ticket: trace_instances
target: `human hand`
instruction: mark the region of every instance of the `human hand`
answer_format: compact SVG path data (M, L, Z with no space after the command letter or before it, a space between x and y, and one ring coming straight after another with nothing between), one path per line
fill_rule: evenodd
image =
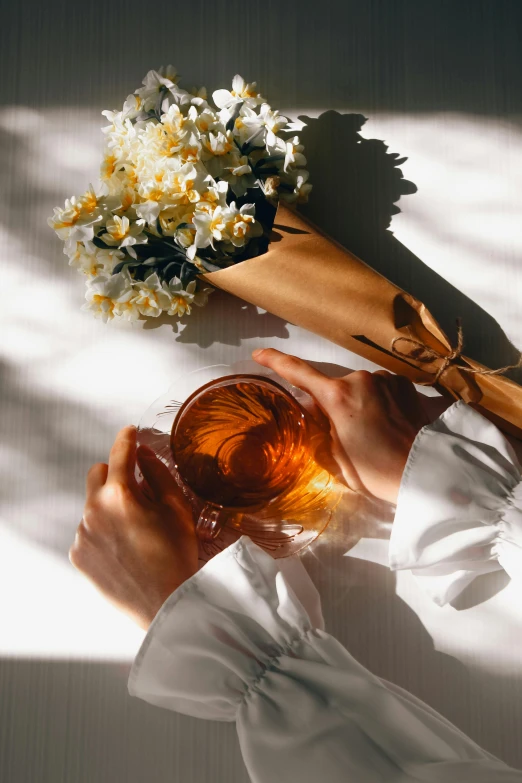
M103 595L146 630L164 602L175 589L197 571L198 555L197 540L190 507L167 467L146 447L136 448L136 428L126 427L119 432L111 449L108 464L98 463L92 466L87 477L87 493L84 515L69 553L71 563L95 584ZM136 459L146 483L140 487L135 478Z
M278 373L281 377L310 394L317 405L316 418L331 434L331 454L349 487L364 494L396 504L403 471L413 442L418 432L429 420L413 384L407 378L381 370L376 372L356 371L340 379L329 378L302 360L273 349L262 349L251 354L256 362Z

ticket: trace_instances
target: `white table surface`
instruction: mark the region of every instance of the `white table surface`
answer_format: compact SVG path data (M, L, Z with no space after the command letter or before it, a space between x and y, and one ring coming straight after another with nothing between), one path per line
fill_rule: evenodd
M100 110L113 107L137 86L148 68L171 62L193 83L224 87L236 71L257 81L274 106L309 123L303 132L314 189L305 213L374 267L425 301L451 334L455 316L462 315L470 356L496 366L513 360L522 341L522 121L520 78L520 3L430 4L407 2L285 3L251 7L235 2L172 4L158 11L134 2L77 7L53 0L9 10L9 37L0 51L6 75L0 112L2 190L0 232L2 283L0 362L2 392L0 458L0 779L7 782L69 783L246 781L233 726L203 722L152 708L126 695L126 676L143 634L108 606L70 566L66 555L82 513L85 474L92 463L105 460L117 429L138 418L179 372L247 359L254 348L269 345L316 362L356 369L376 366L320 338L219 292L175 331L170 324L104 325L82 312L83 282L62 253L62 245L45 224L52 208L96 178L102 140ZM322 595L327 627L369 669L419 695L490 751L522 768L522 600L501 573L474 583L454 607L438 608L419 591L408 572L395 576L386 569L386 531L368 519L356 548L318 544L303 557ZM178 25L202 25L203 37L175 33ZM407 157L398 174L390 154Z

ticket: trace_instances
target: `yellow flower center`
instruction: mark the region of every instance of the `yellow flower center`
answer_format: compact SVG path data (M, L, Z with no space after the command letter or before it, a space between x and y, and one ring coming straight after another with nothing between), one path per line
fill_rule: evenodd
M116 157L113 155L109 155L105 157L103 164L103 171L102 176L105 178L109 178L114 174L116 163Z
M91 191L87 191L84 195L81 201L83 210L90 214L92 213L97 206L97 199L95 194Z
M134 203L134 198L132 193L131 192L127 192L122 199L122 210L125 211Z
M112 226L108 227L108 231L115 240L123 240L127 234L127 233L123 219L122 221L116 221Z
M154 201L160 201L163 196L163 191L159 188L154 188L149 191L148 195L148 199Z
M212 232L216 230L222 230L224 226L224 224L221 217L216 217L218 218L213 219L210 224L210 231Z
M80 215L81 211L81 205L77 203L72 209L67 211L72 214L69 214L69 220L63 220L55 222L55 228L70 227L74 225L77 221Z
M114 304L110 298L96 293L93 297L93 302L101 308L104 302L109 302L109 311L112 315L114 308Z

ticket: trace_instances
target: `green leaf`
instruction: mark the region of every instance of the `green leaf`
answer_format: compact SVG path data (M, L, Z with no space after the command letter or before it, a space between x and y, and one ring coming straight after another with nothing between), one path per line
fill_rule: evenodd
M247 142L244 143L240 149L242 155L249 155L253 150L258 149L264 149L264 144L262 145L255 145L251 143Z
M193 264L186 260L181 267L180 279L184 288L193 280L197 278L199 271L197 267Z
M179 276L180 263L176 262L170 262L165 268L161 270L161 276L169 283L174 277Z
M254 170L255 175L259 178L266 178L272 175L276 175L279 173L279 169L274 166L269 167L260 169L256 168Z
M239 115L241 107L244 102L242 101L235 105L233 112L225 127L227 131L234 129L235 121Z
M112 272L113 275L117 274L122 271L123 268L126 267L130 268L139 266L142 262L134 260L130 259L125 259L116 264Z
M220 271L221 267L214 264L207 260L208 259L201 258L201 264L207 272Z
M275 155L270 155L266 157L259 160L256 165L255 169L268 163L286 159L284 154L273 154Z

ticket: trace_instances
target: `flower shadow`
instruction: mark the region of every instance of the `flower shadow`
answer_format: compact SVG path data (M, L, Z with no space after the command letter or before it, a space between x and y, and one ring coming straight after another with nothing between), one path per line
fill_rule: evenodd
M307 125L299 133L305 147L313 190L311 200L299 209L330 236L354 253L375 270L424 303L437 320L452 342L456 344L456 318L461 316L465 340L464 353L491 368L516 363L520 354L492 316L433 270L395 238L390 228L391 217L401 211L396 202L403 196L417 192L416 186L404 178L399 167L406 159L389 152L385 142L375 139L366 139L359 134L367 119L362 115L327 111L317 118L299 117ZM522 369L510 370L506 375L516 381L522 382ZM339 188L333 183L346 183Z
M166 323L170 324L174 333L178 334L176 342L187 344L196 344L202 348L207 348L216 343L232 346L241 346L242 340L257 337L268 340L273 337L288 338L289 333L284 320L270 313L258 310L256 306L239 299L223 291L215 290L209 298L207 306L203 308L194 307L190 316L184 318L178 323L175 318L163 315L155 319L148 319L144 325L143 329L154 329Z

